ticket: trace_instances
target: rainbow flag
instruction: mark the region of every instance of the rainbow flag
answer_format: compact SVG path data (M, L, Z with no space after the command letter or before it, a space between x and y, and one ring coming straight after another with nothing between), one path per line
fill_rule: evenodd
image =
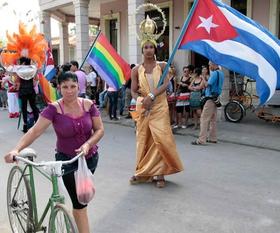
M51 83L48 81L42 73L40 73L38 74L40 87L45 99L47 103L51 103L54 102L59 99L59 97L58 93L56 89L52 87Z
M97 38L90 50L86 58L86 62L93 66L100 76L109 86L119 89L130 77L130 70L131 72L130 66L116 51L112 46L105 36L100 32Z
M40 90L43 95L46 102L49 103L55 102L55 101L59 99L59 95L56 89L52 87L51 83L49 81L53 78L55 77L56 73L55 66L54 68L54 63L51 46L50 45L50 41L48 44L48 50L46 51L46 55L45 66L43 72L38 74Z

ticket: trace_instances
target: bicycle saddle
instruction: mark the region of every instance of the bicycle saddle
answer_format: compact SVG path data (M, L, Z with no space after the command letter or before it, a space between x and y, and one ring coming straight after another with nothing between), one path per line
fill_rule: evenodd
M21 151L20 151L19 155L24 158L27 158L32 161L34 160L32 159L37 157L36 151L34 149L30 148L26 147L28 148L26 148Z

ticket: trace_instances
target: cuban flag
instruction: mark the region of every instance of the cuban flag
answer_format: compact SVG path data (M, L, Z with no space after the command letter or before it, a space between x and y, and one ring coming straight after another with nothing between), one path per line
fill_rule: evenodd
M179 49L183 49L192 50L206 57L215 63L231 70L256 80L257 93L259 96L261 105L265 104L272 96L276 89L280 89L280 41L274 36L269 31L259 24L225 4L216 0L198 0L192 15L183 37L179 45Z
M49 81L56 75L56 70L54 66L54 61L50 45L49 44L48 49L46 53L46 61L44 73L45 78Z

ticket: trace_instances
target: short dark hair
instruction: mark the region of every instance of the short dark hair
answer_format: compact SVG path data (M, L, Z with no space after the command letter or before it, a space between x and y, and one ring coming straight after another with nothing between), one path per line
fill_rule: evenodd
M73 60L69 62L71 63L70 64L77 67L78 69L79 67L79 63L77 61Z
M70 71L71 65L70 63L66 63L62 65L61 68L63 72L65 72Z
M188 65L187 68L192 72L193 72L195 67L192 65Z
M26 57L20 57L19 62L20 65L31 65L31 59Z
M70 81L77 82L78 84L78 80L77 76L74 72L68 71L66 72L65 72L59 75L58 79L58 83L59 85L64 82L67 81L72 80Z
M200 76L202 72L202 69L200 68L196 68L195 67L194 72L197 76Z

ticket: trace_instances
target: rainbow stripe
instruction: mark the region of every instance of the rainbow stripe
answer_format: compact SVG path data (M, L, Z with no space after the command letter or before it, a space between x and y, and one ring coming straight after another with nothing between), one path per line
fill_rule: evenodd
M41 90L47 103L51 103L54 102L59 99L59 97L58 93L56 89L52 87L51 83L46 79L42 73L40 73L38 74L39 78L39 82Z
M104 35L100 33L86 59L89 64L93 66L100 76L109 86L119 89L130 77L130 66L116 51L112 46Z

